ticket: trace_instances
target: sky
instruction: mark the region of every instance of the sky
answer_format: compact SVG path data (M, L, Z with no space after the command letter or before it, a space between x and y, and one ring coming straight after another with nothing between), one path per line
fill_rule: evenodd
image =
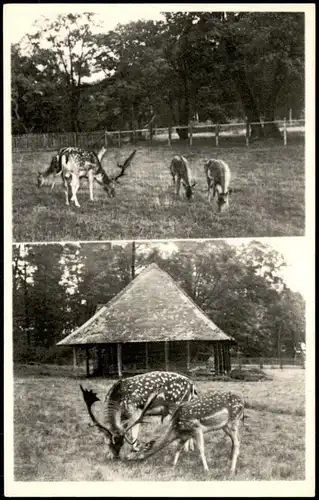
M43 16L53 20L60 14L87 12L95 12L97 15L97 20L101 22L101 29L96 30L106 32L115 28L117 24L125 24L131 21L136 21L142 18L143 19L163 20L164 18L160 13L163 8L167 10L166 5L156 4L126 4L121 7L120 4L28 4L12 4L10 7L10 21L14 29L7 29L12 43L17 43L26 34L31 34L36 29L32 26L34 22Z
M310 295L309 284L314 283L314 254L309 256L309 243L305 238L299 237L294 238L288 237L281 237L279 238L256 238L255 240L272 247L283 255L286 265L286 267L282 274L282 276L287 285L292 291L301 293L305 299ZM162 254L166 257L178 249L173 239L172 241L151 242L148 244L156 246L161 249ZM230 238L225 240L229 244L239 246L250 241L245 238ZM116 240L115 244L121 243Z

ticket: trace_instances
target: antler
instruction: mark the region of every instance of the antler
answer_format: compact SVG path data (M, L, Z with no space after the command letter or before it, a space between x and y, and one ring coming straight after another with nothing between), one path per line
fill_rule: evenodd
M122 165L118 164L117 165L121 170L121 172L117 175L115 176L113 180L116 182L121 176L125 175L125 172L126 170L129 166L132 160L136 153L136 150L133 150L133 151L129 156L124 162Z
M85 402L88 410L88 412L92 420L94 425L96 426L102 431L108 435L108 437L112 438L113 436L112 432L106 427L99 422L98 421L92 411L91 407L96 401L100 401L96 394L93 390L88 390L83 388L81 384L80 385L80 386L83 396Z
M128 422L126 427L125 428L125 434L133 427L142 421L145 414L150 407L154 401L160 394L161 388L159 390L155 392L155 391L151 393L141 413L132 423Z

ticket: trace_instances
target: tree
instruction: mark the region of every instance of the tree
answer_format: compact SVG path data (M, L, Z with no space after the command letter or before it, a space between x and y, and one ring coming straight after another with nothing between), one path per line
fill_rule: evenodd
M96 42L97 35L93 34L92 27L96 25L93 13L86 12L82 14L75 14L59 15L55 21L43 20L37 33L28 37L31 57L47 76L48 81L53 80L64 98L64 111L68 119L67 125L69 130L76 132L81 131L81 124L79 118L81 107L81 94L84 77L90 76L94 71L96 57L98 53L98 46Z
M280 137L279 129L273 124L267 124L263 129L259 124L261 118L267 121L274 121L279 102L289 88L289 93L295 91L299 99L303 101L304 61L304 15L300 13L249 12L233 13L226 13L202 13L200 23L206 27L206 32L213 47L219 46L225 63L222 77L227 81L232 80L241 100L244 112L250 122L256 122L252 127L252 136L258 137L267 136ZM294 88L296 80L299 85Z

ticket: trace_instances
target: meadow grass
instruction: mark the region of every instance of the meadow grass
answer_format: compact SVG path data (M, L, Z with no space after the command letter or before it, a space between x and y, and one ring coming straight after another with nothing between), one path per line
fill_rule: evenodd
M90 202L87 181L83 179L78 195L80 208L65 205L65 196L62 184L59 180L52 192L49 186L36 187L36 173L44 170L48 167L53 152L13 153L13 179L13 241L103 240L110 239L210 238L276 236L300 236L304 234L305 201L304 196L304 145L292 143L286 147L282 146L215 148L207 141L191 148L178 144L149 148L140 146L126 175L117 186L115 198L109 199L100 186L95 183L94 192L95 200ZM204 161L213 157L223 159L229 164L233 179L232 184L233 190L228 211L219 215L215 202L208 203L206 197L206 181L203 168ZM182 189L180 200L175 196L169 169L170 162L174 154L184 154L188 159L196 181L193 202L188 202ZM116 171L116 162L125 158L133 148L125 146L121 149L110 149L103 160L104 169L110 174Z
M78 383L95 390L101 399L112 381L99 378L86 380L82 377L72 378L61 368L52 372L48 369L40 374L41 370L26 370L21 366L15 373L14 394L15 403L14 416L14 475L16 481L102 481L115 480L148 481L193 481L228 480L230 441L221 431L205 435L206 458L211 471L205 474L197 450L187 453L183 452L175 469L171 468L176 445L172 444L145 462L129 463L112 459L103 435L97 428L88 427L90 421ZM245 422L241 430L241 451L238 459L236 480L303 480L305 476L305 400L304 370L300 369L284 370L270 370L273 381L253 382L232 382L212 381L198 382L199 389L231 390L244 397L246 403ZM152 423L143 426L143 442L162 434L168 423L162 426L156 418ZM101 403L96 403L93 410L101 419Z

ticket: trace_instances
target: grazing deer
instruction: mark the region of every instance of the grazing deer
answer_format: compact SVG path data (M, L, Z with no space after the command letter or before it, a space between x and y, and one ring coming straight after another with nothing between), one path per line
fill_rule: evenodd
M172 372L155 371L120 380L113 385L106 395L104 403L104 418L107 425L99 423L92 411L91 407L99 399L93 391L89 391L80 386L90 416L94 424L108 437L110 448L114 458L118 458L125 440L137 451L137 440L140 424L144 415L151 417L162 417L162 423L164 418L173 412L177 405L184 401L188 401L197 396L197 392L192 381L185 376ZM127 437L127 433L131 431L132 442ZM162 393L157 397L153 395L157 393Z
M68 148L62 148L57 155L52 156L50 164L46 171L42 172L38 172L37 179L37 183L38 187L40 187L47 183L48 178L52 177L51 190L53 190L57 176L60 176L62 172L60 162L60 155Z
M182 156L175 156L172 160L170 166L170 170L175 188L175 194L179 197L181 181L184 187L187 199L191 200L193 196L193 189L197 183L193 180L191 171L188 162L186 158Z
M87 177L89 181L90 198L93 202L93 183L94 179L100 184L107 193L109 197L115 197L115 191L114 186L120 177L124 175L134 156L135 156L136 150L132 152L122 165L118 164L118 166L122 171L118 174L111 177L107 175L101 164L99 157L94 152L81 150L80 148L69 148L62 153L61 160L62 176L65 186L66 200L66 204L69 205L69 186L71 186L72 196L70 201L74 201L76 206L80 206L78 202L76 194L79 188L80 180L81 177Z
M217 202L218 208L220 212L226 208L229 204L229 196L232 192L232 188L229 188L231 177L230 169L226 162L222 160L214 159L209 159L205 164L204 168L208 186L208 202L210 202L211 196L211 189L213 189L213 199L217 192Z
M205 455L204 444L204 434L221 429L230 437L232 442L231 459L231 474L235 474L238 454L240 445L239 440L239 428L240 420L244 418L244 401L238 396L230 392L217 392L207 391L197 398L181 404L177 408L173 414L167 432L156 441L153 440L145 444L144 448L133 455L126 456L129 460L143 460L158 452L176 439L178 443L174 458L173 465L175 466L177 462L183 446L188 439L193 438L197 444L205 471L209 471ZM153 397L160 397L160 395L154 393ZM140 417L143 418L143 410Z

